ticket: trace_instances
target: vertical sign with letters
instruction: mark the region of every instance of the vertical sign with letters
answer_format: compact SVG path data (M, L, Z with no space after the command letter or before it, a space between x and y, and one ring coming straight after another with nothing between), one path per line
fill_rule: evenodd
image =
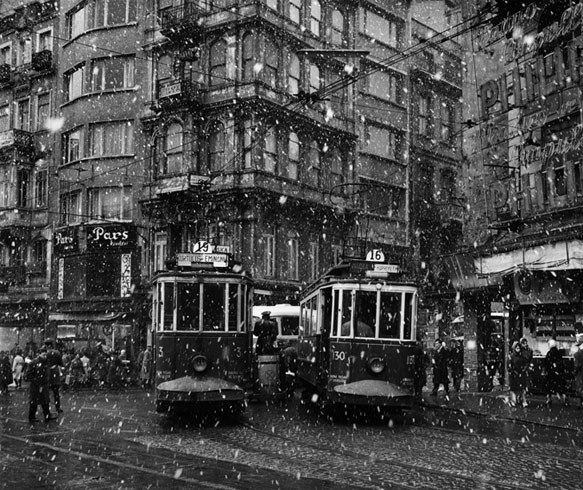
M121 254L121 265L120 290L121 288L120 295L122 297L129 297L131 293L131 253L126 254Z

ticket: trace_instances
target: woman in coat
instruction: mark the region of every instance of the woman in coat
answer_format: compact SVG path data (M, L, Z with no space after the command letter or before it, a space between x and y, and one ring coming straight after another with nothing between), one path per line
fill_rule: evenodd
M548 341L549 349L545 357L545 363L544 363L546 375L547 395L546 404L550 405L552 400L552 396L556 395L560 400L565 401L564 376L564 372L563 359L561 354L557 347L555 340L551 339Z
M509 364L509 382L511 394L510 405L514 406L518 403L522 403L522 406L528 406L525 397L525 393L528 383L528 375L529 361L523 352L519 342L513 342Z

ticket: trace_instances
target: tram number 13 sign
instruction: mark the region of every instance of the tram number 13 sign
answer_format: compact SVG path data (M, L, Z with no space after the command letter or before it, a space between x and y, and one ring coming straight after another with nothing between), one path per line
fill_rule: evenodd
M382 250L378 249L373 249L368 252L366 256L366 261L375 262L385 262L385 256Z

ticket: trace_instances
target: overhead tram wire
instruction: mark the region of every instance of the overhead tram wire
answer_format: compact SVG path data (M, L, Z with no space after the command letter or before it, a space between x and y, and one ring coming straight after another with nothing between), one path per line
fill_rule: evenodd
M337 88L333 86L339 82L334 82L309 95L317 94L316 97L322 97L321 93L332 93L348 86L354 83L358 80L376 71L380 71L384 67L380 67L375 69L362 72L356 76L348 78L348 83L344 82L342 86ZM261 140L269 130L276 126L276 122L272 124L264 126L262 134L258 135L249 135L256 137L252 144L248 147L241 150L220 169L219 172L225 171L245 153L255 147ZM427 45L427 41L422 41L404 51L382 61L383 64L392 61L392 58L401 58L392 63L403 61L409 57L420 52ZM74 181L75 184L91 180L98 176L103 175L140 163L148 161L151 157L146 157L141 159L135 160L119 166L113 167L102 172L98 172L87 178ZM484 14L482 13L478 15L465 20L439 33L431 39L434 42L435 37L440 36L451 30L468 23ZM285 109L295 104L303 104L305 100L300 99L289 102L281 107ZM439 42L446 42L466 32L466 30L441 40ZM106 51L111 50L95 45L87 45L91 47ZM171 148L172 150L182 148L186 143ZM413 53L407 54L407 50L415 50ZM476 27L476 25L472 25L468 30ZM231 82L236 80L228 78ZM75 39L70 42L75 42ZM119 53L112 51L116 54Z

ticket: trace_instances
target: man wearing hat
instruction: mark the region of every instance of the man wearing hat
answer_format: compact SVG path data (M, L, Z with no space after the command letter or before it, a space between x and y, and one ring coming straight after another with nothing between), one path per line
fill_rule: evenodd
M60 395L59 391L61 383L61 371L63 367L61 352L54 347L53 339L47 338L44 343L44 346L46 350L47 362L50 370L49 387L53 394L56 412L61 413L62 411L60 401Z
M574 385L576 394L580 399L583 405L583 333L576 333L576 342L574 348L573 356L574 360Z
M258 337L256 347L256 355L271 355L275 353L276 349L274 345L277 339L278 329L277 324L270 317L271 311L264 311L262 314L262 319L256 322L253 333Z

